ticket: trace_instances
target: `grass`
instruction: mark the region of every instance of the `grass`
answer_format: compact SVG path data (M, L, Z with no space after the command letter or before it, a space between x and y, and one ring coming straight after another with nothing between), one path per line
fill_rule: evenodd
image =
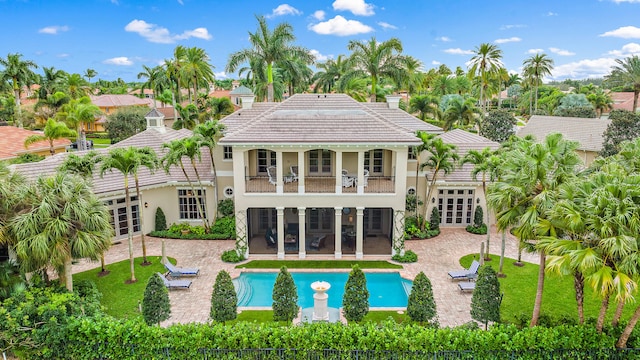
M273 310L244 310L240 313L239 313L236 319L232 321L226 322L229 324L242 321L262 323L269 323L273 322Z
M244 264L236 266L236 268L257 269L279 269L283 266L285 266L289 269L333 269L351 269L353 265L358 265L362 269L403 269L402 265L393 264L386 261L359 261L329 260L321 261L315 260L311 261L301 260L255 260Z
M273 310L243 310L235 320L227 322L228 325L236 322L243 321L261 323L273 323ZM390 318L398 323L405 323L411 321L406 314L400 314L396 311L370 311L363 320L363 322L370 322L381 323L390 319Z
M519 323L519 319L530 320L534 304L537 285L539 265L528 263L521 267L514 266L515 259L505 258L503 270L507 277L499 279L501 290L504 294L501 309L501 316L503 321ZM568 319L578 321L577 306L572 276L561 276L553 274L546 274L545 279L542 303L541 314L556 319ZM597 318L600 308L601 300L587 284L585 284L584 299L584 307L585 319ZM467 269L473 260L478 258L479 254L469 254L460 259L460 264ZM610 322L614 314L617 303L612 297L607 314L607 321ZM492 261L485 262L493 267L497 273L499 266L499 256L491 255ZM631 305L625 307L622 318L624 320L630 318L635 306Z
M97 148L105 148L110 146L111 145L111 141L110 139L98 138L94 138L88 137L87 140L89 140L93 141L94 147Z
M369 311L369 313L364 317L363 322L369 322L382 323L390 318L397 323L406 323L411 321L404 311L401 315L396 311Z
M134 318L140 315L138 308L138 302L142 300L147 282L153 273L158 272L164 273L165 269L160 256L148 256L147 258L152 264L148 266L141 266L142 258L135 258L135 275L138 281L132 284L125 284L125 281L130 280L130 266L129 259L108 265L105 268L111 272L106 276L99 277L100 268L98 268L79 273L73 275L74 282L79 280L86 279L90 280L96 283L98 289L103 295L101 302L104 307L106 313L117 318L127 319ZM175 263L175 258L170 260Z

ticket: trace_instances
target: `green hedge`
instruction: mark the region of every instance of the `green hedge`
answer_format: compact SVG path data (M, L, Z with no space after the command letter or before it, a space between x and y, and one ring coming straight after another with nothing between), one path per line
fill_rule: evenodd
M359 325L316 323L293 326L240 322L232 325L214 324L177 324L167 328L146 326L142 321L120 321L108 319L95 320L81 319L70 325L67 334L69 342L64 352L70 359L93 359L97 358L128 359L148 358L162 353L165 348L170 348L186 358L202 358L202 349L293 349L316 350L330 349L345 350L349 349L368 350L417 351L433 352L444 351L469 351L480 355L490 351L509 351L569 349L614 349L615 337L597 333L594 327L562 326L553 328L537 327L519 330L514 326L503 325L492 327L488 331L459 328L432 329L412 324L404 325L389 321L382 324L367 323Z
M189 234L174 233L167 230L163 231L153 231L149 233L150 236L162 238L180 239L193 240L222 240L233 239L230 234L206 234L188 233Z

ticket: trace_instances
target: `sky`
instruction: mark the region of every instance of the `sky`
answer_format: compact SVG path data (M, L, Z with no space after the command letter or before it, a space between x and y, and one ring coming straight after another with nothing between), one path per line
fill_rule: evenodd
M554 60L554 69L549 80L580 79L607 75L617 59L640 53L640 0L310 0L164 0L146 1L124 0L0 0L0 58L16 52L39 65L82 74L89 68L96 70L100 79L134 81L145 65L153 67L172 57L173 49L178 45L202 48L209 54L217 79L237 78L237 74L225 73L226 62L231 53L250 47L248 34L257 30L256 16L265 16L270 27L286 22L293 26L296 44L308 48L320 62L348 53L348 41L370 40L373 36L380 42L396 37L403 43L403 53L421 60L425 70L444 64L454 70L458 65L466 70L474 49L482 43L495 43L503 52L503 63L510 72L521 72L522 62L533 54L544 53Z

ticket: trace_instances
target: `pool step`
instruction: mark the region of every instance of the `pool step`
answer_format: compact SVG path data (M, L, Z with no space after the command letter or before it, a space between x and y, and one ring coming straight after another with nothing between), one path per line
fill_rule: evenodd
M246 306L246 305L252 297L252 288L248 281L245 277L240 276L232 281L237 295L237 306Z

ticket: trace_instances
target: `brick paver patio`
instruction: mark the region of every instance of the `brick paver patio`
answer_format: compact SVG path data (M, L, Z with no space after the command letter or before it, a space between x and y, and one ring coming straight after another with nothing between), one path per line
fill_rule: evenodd
M480 243L486 240L486 235L475 235L468 233L463 229L443 229L441 235L431 239L406 241L406 250L412 250L418 254L419 262L412 264L405 264L401 274L405 278L412 279L421 271L425 272L432 284L441 326L457 326L470 321L470 307L471 293L461 293L457 286L457 282L449 279L447 271L461 269L458 261L463 255L480 252ZM234 241L174 240L166 240L167 255L176 259L179 266L200 268L200 275L194 278L190 290L170 290L172 316L164 324L198 322L208 322L212 289L218 271L225 269L235 278L240 274L240 270L234 268L236 264L223 263L220 259L222 252L234 248ZM128 248L125 240L120 244L114 245L105 256L106 263L111 263L128 259ZM147 255L161 255L161 239L147 237ZM517 258L517 241L513 236L507 235L506 257ZM493 228L490 253L499 255L501 238ZM73 272L79 272L98 267L99 263L82 261L74 266ZM140 238L135 238L134 243L135 256L141 256ZM522 260L537 263L537 255L524 253ZM251 258L275 259L275 256L256 256ZM314 257L308 259L332 259L333 256ZM387 259L387 257L376 256L365 259ZM343 256L344 259L354 259L354 256ZM332 271L328 269L318 269L318 271ZM504 266L512 266L509 262ZM296 259L297 255L290 258Z

